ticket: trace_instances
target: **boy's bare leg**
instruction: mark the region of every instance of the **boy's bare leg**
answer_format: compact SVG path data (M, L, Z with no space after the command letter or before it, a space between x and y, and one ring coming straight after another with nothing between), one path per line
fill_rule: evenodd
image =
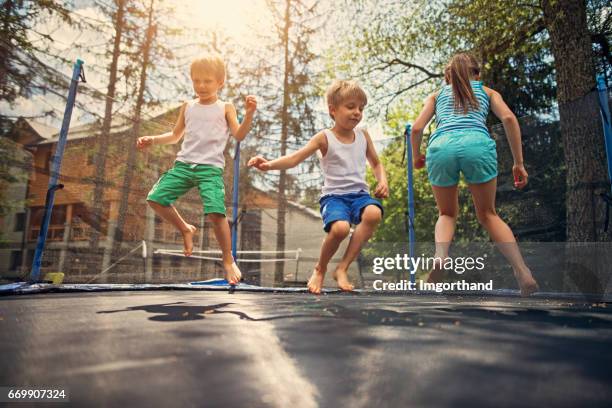
M242 277L240 270L234 261L232 254L231 241L231 235L229 225L227 219L223 214L215 213L211 213L207 215L212 223L215 236L222 252L223 262L223 267L225 271L226 279L230 284L238 284Z
M346 221L337 221L332 224L329 232L326 236L323 242L318 262L307 284L309 291L314 294L320 294L322 287L325 274L327 270L328 263L336 252L340 244L348 235L350 231L350 224Z
M193 249L193 237L196 231L196 227L186 222L181 216L173 205L168 206L164 206L156 202L148 200L148 203L155 212L159 216L177 228L182 233L184 244L184 256L191 256Z
M472 194L473 200L477 213L477 217L482 226L487 230L491 238L502 253L512 266L514 274L520 289L522 296L527 296L539 290L538 284L533 277L530 270L525 263L519 249L512 231L508 225L497 215L495 208L496 178L488 182L479 184L470 184L469 188Z
M348 246L342 259L338 264L334 273L334 277L337 281L339 288L344 291L350 291L354 289L348 278L348 269L350 265L359 253L362 247L372 235L382 218L382 211L375 205L368 205L364 210L362 214L361 221L355 229Z
M458 189L456 185L454 186L444 187L432 186L433 191L439 213L439 217L435 226L435 243L436 249L434 257L434 267L427 278L427 282L434 283L441 281L444 273L443 265L448 256L450 245L453 239L455 231L458 209Z

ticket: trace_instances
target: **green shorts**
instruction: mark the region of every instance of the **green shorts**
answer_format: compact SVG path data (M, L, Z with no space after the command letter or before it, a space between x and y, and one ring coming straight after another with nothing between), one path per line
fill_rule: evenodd
M204 214L215 213L226 214L225 199L225 192L223 178L223 169L214 166L202 164L192 164L176 161L173 167L163 174L148 193L147 200L152 201L164 206L169 206L181 196L185 194L192 188L197 186L200 195L203 202L204 210Z
M429 180L432 185L442 187L457 185L460 177L460 171L464 175L466 182L470 184L477 184L487 182L498 176L496 144L494 139L482 132L474 131L451 131L441 134L431 141L426 151L426 163Z

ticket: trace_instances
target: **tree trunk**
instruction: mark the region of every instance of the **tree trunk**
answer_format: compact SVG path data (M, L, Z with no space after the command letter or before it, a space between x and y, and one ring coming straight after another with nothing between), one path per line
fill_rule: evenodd
M604 146L597 100L597 92L593 92L595 85L595 72L590 38L587 26L585 0L545 0L542 5L555 61L560 122L567 172L566 186L567 226L567 241L572 242L610 241L610 235L603 232L605 209L599 194L606 191L608 187Z
M289 30L291 22L290 17L290 10L291 0L286 0L283 34L284 56L283 103L281 113L281 141L280 152L281 156L285 156L287 149L287 142L289 122L288 112L289 108L289 77L291 69L289 59ZM286 171L281 169L279 180L277 206L277 240L276 251L285 251L285 221L287 204L285 195L286 183ZM274 280L275 284L282 284L284 279L284 263L276 262L275 267Z
M156 28L153 22L154 10L154 0L151 0L149 8L148 21L145 39L142 48L142 61L139 86L136 103L134 111L134 123L132 131L132 139L128 141L128 155L121 193L120 203L117 221L114 236L110 236L111 242L109 246L112 250L112 258L114 262L120 254L120 250L123 239L123 233L129 205L129 198L136 161L136 140L140 133L141 115L142 107L144 103L144 95L146 88L147 74L147 70L150 64L151 45L155 37Z
M5 41L0 43L0 57L2 62L0 65L0 95L9 94L8 87L8 83L9 77L8 73L9 69L9 56L12 50L10 49L11 45L8 39L10 38L11 28L10 22L13 17L13 1L7 0L2 5L3 10L2 17L3 15L2 27L0 34Z
M92 226L90 240L90 248L97 264L98 251L100 232L98 228L101 224L101 218L103 206L103 202L106 164L106 156L107 158L112 115L112 111L115 93L115 87L117 79L118 63L121 51L121 44L125 21L124 21L126 0L116 0L117 8L115 15L115 33L111 63L109 69L109 82L107 90L107 94L104 117L101 132L96 139L95 156L95 163L94 190L92 206Z

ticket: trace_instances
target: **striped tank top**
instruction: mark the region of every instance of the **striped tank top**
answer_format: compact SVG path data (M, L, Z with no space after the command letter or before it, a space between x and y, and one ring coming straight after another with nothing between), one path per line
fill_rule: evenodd
M463 131L467 130L480 132L490 137L486 124L486 120L489 110L490 103L489 98L484 89L481 81L472 80L470 82L475 96L479 103L479 108L476 110L470 110L466 115L461 111L456 111L454 104L454 97L451 84L444 86L436 98L435 105L435 110L436 130L429 139L429 143L442 134L446 132Z

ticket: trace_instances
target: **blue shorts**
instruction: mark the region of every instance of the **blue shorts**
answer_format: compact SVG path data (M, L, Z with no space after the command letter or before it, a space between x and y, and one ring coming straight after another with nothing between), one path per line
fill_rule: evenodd
M458 185L461 171L469 184L477 184L487 182L498 176L496 144L494 139L482 132L474 131L455 131L441 134L431 141L426 153L426 163L429 180L432 185L442 187Z
M321 197L320 201L320 210L323 221L325 233L329 231L333 222L338 221L346 221L351 224L355 225L360 223L363 210L369 205L374 205L379 207L384 214L383 206L379 201L371 197L369 193L365 192L341 194L331 194Z

